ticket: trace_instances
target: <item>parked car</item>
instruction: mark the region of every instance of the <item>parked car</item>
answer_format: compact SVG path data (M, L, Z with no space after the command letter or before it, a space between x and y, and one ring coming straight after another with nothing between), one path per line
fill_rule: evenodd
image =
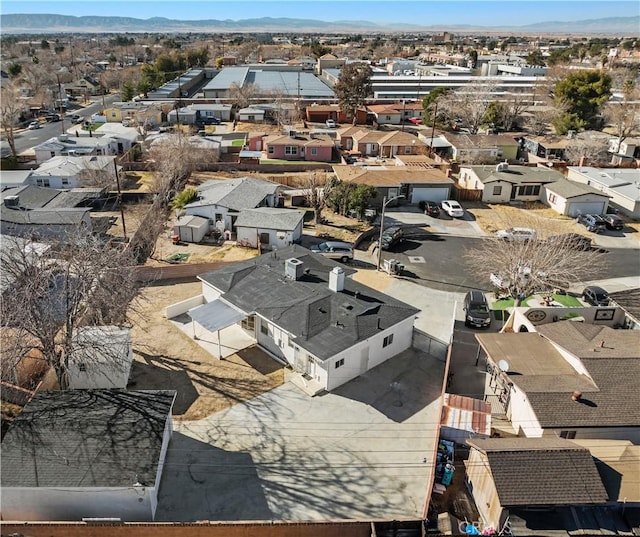
M348 243L336 241L327 241L317 245L317 246L311 248L311 252L318 253L329 258L338 260L345 263L354 258L353 246Z
M61 117L59 114L55 113L53 114L48 114L45 116L45 120L48 122L56 122L61 121Z
M496 236L501 239L508 241L525 241L536 240L537 236L537 232L533 228L519 227L513 227L506 229L497 231Z
M73 124L78 124L83 122L83 118L78 114L73 114L70 119Z
M612 230L622 230L624 227L624 221L617 216L613 214L608 214L602 217L605 222L606 228Z
M582 296L585 301L592 305L597 306L608 306L610 300L607 291L602 288L598 286L587 286L583 291Z
M387 228L383 230L382 237L381 246L382 250L387 250L404 240L404 234L402 226L395 225Z
M576 221L586 227L588 231L596 233L601 233L605 231L606 227L606 223L604 219L598 215L584 214L577 217Z
M488 328L491 324L491 314L487 300L483 292L478 290L472 290L467 293L464 300L463 307L465 314L465 326L475 326L483 328L484 327Z
M422 118L412 117L408 119L409 122L415 125L421 125L422 123Z
M29 130L33 130L40 129L41 127L40 122L36 121L33 121L29 123L28 128Z
M569 233L567 234L555 235L547 237L547 243L553 246L559 246L570 249L579 250L590 250L592 247L592 239L583 235L576 233Z
M327 119L329 120L326 120L326 127L329 128L336 128L336 124L335 120L331 119Z
M445 200L441 202L441 207L443 211L453 218L459 218L464 216L464 210L458 202L454 200Z
M435 202L426 200L419 202L419 207L423 210L425 214L435 218L439 217L441 211L440 206Z

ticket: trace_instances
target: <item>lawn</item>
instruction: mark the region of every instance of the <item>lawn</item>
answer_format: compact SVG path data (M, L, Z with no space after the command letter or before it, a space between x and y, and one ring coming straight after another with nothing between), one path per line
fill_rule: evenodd
M582 303L575 297L567 294L553 294L552 297L553 301L567 307L581 307ZM495 301L491 306L492 309L497 310L504 310L513 307L515 302L513 298L504 299ZM531 295L524 300L521 304L522 307L528 307L528 300L537 295Z

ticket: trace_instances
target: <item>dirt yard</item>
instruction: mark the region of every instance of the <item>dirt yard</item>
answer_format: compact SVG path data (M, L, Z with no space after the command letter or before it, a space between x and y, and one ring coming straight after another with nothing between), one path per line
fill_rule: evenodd
M178 393L174 408L174 416L179 419L198 419L238 403L255 397L284 383L284 371L280 365L255 347L248 348L224 360L217 360L171 323L164 316L165 307L198 294L202 291L200 282L152 286L144 288L137 305L131 314L134 324L132 335L134 343L134 361L130 378L129 389L176 389Z

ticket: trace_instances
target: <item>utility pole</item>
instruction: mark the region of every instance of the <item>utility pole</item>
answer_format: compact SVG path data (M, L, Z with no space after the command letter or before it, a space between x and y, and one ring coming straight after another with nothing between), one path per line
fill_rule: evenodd
M57 73L56 75L58 87L59 108L61 123L61 133L65 135L64 118L63 106L62 97L62 88L59 76Z
M434 113L432 117L432 129L431 136L430 151L430 155L428 156L432 157L434 152L433 146L434 142L435 127L437 115L437 100L435 100L434 107Z
M121 218L122 219L123 233L125 241L127 237L125 220L123 207L122 200L122 195L121 190L118 170L117 165L117 157L114 160L114 165L116 181L118 196L118 202Z

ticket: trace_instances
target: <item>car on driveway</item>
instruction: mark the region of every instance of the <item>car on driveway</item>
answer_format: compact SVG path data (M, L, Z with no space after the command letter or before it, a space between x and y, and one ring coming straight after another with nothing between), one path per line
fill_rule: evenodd
M441 212L440 206L436 202L424 200L426 201L420 201L419 205L424 211L425 214L434 218L438 218Z
M448 215L453 218L460 218L464 216L464 210L458 202L454 200L445 200L441 202L441 207L444 212Z
M508 241L525 241L536 240L537 234L535 230L531 228L521 227L513 227L506 229L497 231L496 236L500 239Z
M463 307L465 314L465 326L475 326L483 328L488 328L491 323L491 313L485 296L483 292L478 290L472 290L467 293L464 300Z
M549 236L547 239L547 244L554 246L558 246L562 248L577 250L590 250L592 247L592 239L583 235L576 233L568 233L565 234Z
M327 128L336 128L336 124L335 120L331 119L327 119L325 124Z
M318 253L329 258L338 260L345 263L354 258L353 246L348 243L336 241L325 241L311 248L311 252Z
M577 217L576 221L586 227L588 231L595 233L601 233L605 231L606 227L606 222L602 217L598 215L586 214L582 214Z
M33 121L29 123L28 128L30 130L34 130L42 128L40 122L36 121Z
M608 214L602 217L605 222L606 228L612 230L622 230L624 227L624 223L622 219L615 215L611 214Z
M412 118L408 118L408 122L409 122L415 125L422 125L422 119L415 117L410 117Z
M583 291L582 296L585 301L592 305L597 306L608 306L610 300L607 291L602 288L598 286L587 286Z

